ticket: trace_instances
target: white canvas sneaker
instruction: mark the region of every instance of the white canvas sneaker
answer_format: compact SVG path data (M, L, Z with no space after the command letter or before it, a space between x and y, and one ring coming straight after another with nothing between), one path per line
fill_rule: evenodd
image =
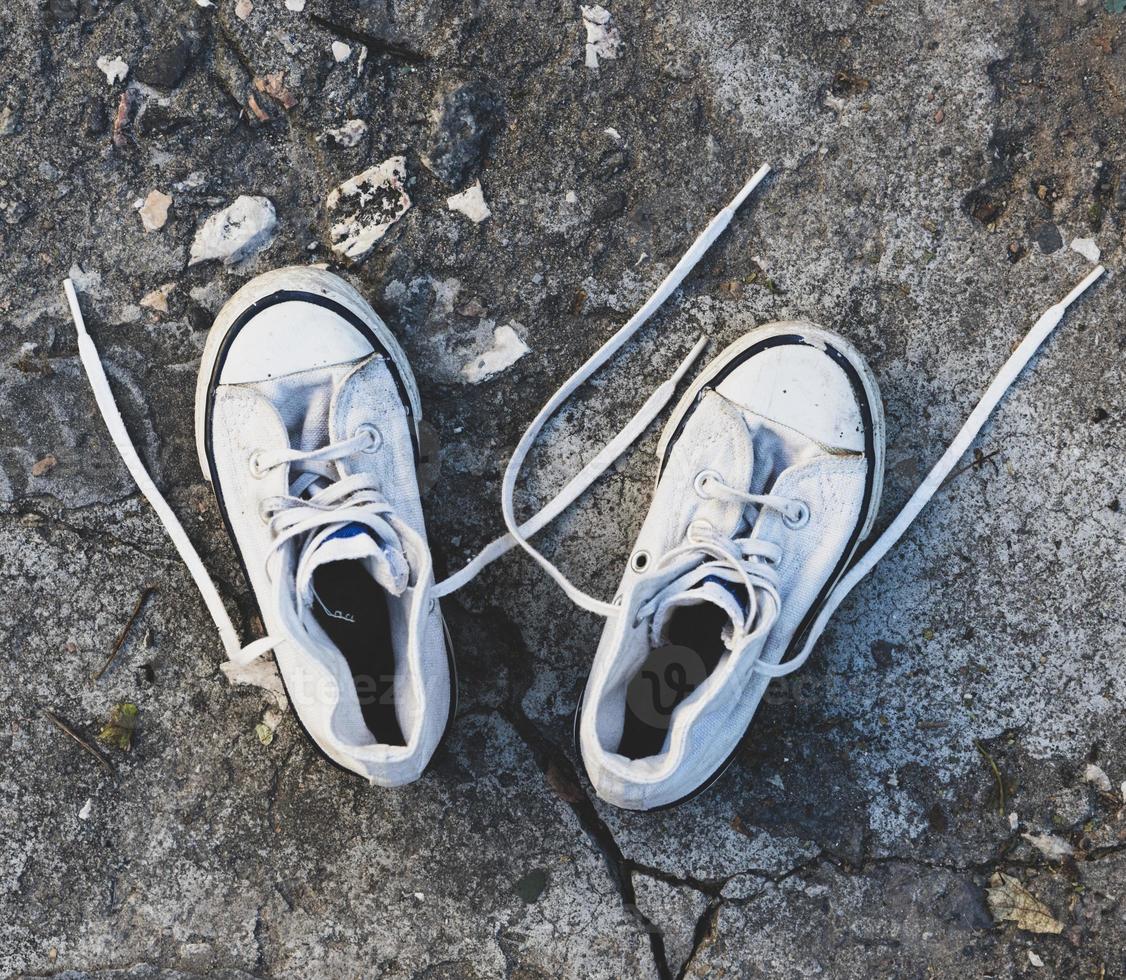
M660 309L734 218L738 208L771 171L764 164L708 225L643 306L555 392L521 436L501 480L501 510L507 530L458 573L435 585L413 470L419 397L403 354L372 309L342 280L315 269L289 269L259 277L237 294L220 315L207 344L196 401L200 463L213 483L271 635L243 647L201 558L136 453L84 319L73 282L64 282L84 368L114 444L193 576L233 663L245 664L274 647L299 715L328 756L376 783L396 786L419 776L452 716L454 675L437 603L517 545L542 566L576 604L608 620L580 712L579 747L598 793L614 803L639 810L667 805L703 789L731 755L770 679L801 667L838 605L904 534L970 445L1005 393L1075 301L1105 273L1101 265L1040 317L1000 370L955 438L898 515L853 564L848 563L874 521L882 476L883 426L878 388L860 357L843 340L805 323L781 324L755 331L712 363L681 401L660 443L661 469L654 501L614 603L584 593L529 542L576 499L654 422L706 344L704 337L618 434L538 512L521 523L515 518L515 488L527 456L548 419Z
M735 755L770 680L785 671L777 666L800 651L806 634L876 517L882 484L885 435L882 407L875 378L858 353L844 340L807 322L762 326L726 350L701 373L673 413L659 444L660 473L651 505L614 602L622 612L608 621L585 689L578 730L582 758L593 786L605 800L630 809L649 809L682 801L712 781Z
M515 515L514 492L522 468L545 422L664 305L733 219L741 204L770 171L764 165L705 229L642 307L565 382L539 411L517 444L502 481L501 506L509 535L492 546L496 551L514 541L552 577L575 604L608 620L577 714L576 743L598 795L624 808L647 810L677 803L706 788L732 758L771 679L794 671L806 661L836 608L902 536L946 479L1012 384L1070 307L1106 271L1098 265L1065 297L1042 314L1008 358L953 441L887 529L853 561L876 516L883 473L884 429L878 386L860 356L844 340L807 323L775 324L753 331L706 368L679 404L659 443L660 471L652 504L615 600L608 603L578 588L528 539L597 478L653 421L703 347L703 338L623 430L601 450L539 514L521 524Z
M300 266L272 271L250 281L222 308L206 341L196 392L196 437L202 472L213 485L226 525L254 592L269 638L251 646L243 660L272 648L290 700L309 735L330 759L381 786L399 785L419 778L447 727L454 705L454 667L437 602L416 474L419 393L405 356L383 322L353 288L333 273Z
M252 588L268 635L244 646L199 555L137 454L115 401L97 349L86 329L74 283L63 283L78 335L79 352L99 409L121 458L168 532L201 593L233 665L243 668L272 649L291 703L314 742L332 761L380 786L398 786L419 778L447 729L455 709L456 674L435 586L416 477L420 408L418 390L403 353L383 322L352 287L326 270L296 266L268 273L251 280L223 307L206 341L196 391L196 435L200 465L215 490L226 526Z

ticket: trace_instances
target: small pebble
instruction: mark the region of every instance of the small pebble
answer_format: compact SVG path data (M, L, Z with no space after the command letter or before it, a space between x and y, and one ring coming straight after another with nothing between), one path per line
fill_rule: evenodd
M146 233L155 231L163 228L167 220L169 208L173 203L172 197L158 190L152 190L138 209L142 224Z
M33 477L41 477L45 475L55 468L58 462L57 458L53 454L48 454L32 465L30 472Z
M105 74L108 85L113 85L116 81L124 80L128 74L129 70L129 65L119 57L111 58L107 56L102 56L97 59L97 67Z

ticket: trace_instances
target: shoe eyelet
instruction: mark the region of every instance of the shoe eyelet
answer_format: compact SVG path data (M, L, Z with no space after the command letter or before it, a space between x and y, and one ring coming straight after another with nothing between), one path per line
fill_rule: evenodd
M274 498L266 497L259 500L258 507L258 514L260 519L263 524L268 525L273 516L272 513L267 513L274 502Z
M713 470L709 469L698 472L693 481L693 489L698 496L703 499L711 499L712 495L706 489L708 483L719 478L719 474Z
M369 446L360 451L366 454L371 454L376 452L382 447L383 441L383 437L380 429L372 423L365 422L360 424L356 430L356 435L365 434L369 435L371 442Z
M810 509L807 504L801 501L795 501L795 509L793 513L783 513L782 518L783 522L787 528L794 530L799 529L807 525L810 519Z
M637 573L643 572L649 565L651 558L651 554L647 551L642 549L637 551L631 556L630 563L631 570Z
M253 478L258 479L263 479L269 471L262 463L263 450L259 449L251 453L248 460L249 469Z

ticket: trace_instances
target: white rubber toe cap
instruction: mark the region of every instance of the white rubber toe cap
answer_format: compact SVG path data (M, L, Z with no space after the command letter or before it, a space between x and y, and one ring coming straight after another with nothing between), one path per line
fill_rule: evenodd
M749 358L727 375L716 389L723 396L743 408L793 429L825 446L862 453L865 447L864 425L857 396L844 370L827 352L816 345L788 343L766 349Z
M232 342L223 363L218 381L222 384L238 384L261 381L309 370L354 361L371 353L374 348L360 331L335 312L309 301L293 300L275 304L264 309L243 326Z

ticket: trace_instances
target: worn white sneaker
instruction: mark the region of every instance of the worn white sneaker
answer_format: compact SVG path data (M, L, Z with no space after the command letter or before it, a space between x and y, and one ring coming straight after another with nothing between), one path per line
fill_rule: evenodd
M622 612L608 621L586 686L577 734L588 775L601 797L624 808L649 809L679 802L708 785L733 758L770 680L790 669L783 662L800 652L812 622L872 526L881 494L885 438L882 407L875 378L858 353L844 340L807 322L762 326L726 350L702 372L676 408L659 442L660 473L651 505L614 602Z
M660 442L661 470L652 504L616 599L607 603L575 586L528 538L583 491L646 429L704 346L704 338L634 417L539 514L521 524L515 515L514 494L521 469L546 422L672 295L770 170L764 165L705 229L642 307L562 385L540 410L516 445L502 480L501 505L509 536L544 569L577 605L608 620L576 719L576 737L588 773L600 797L625 808L651 809L678 803L706 787L730 761L770 680L802 666L837 607L904 534L945 480L1017 377L1070 308L1106 271L1099 265L1038 319L999 371L946 451L882 534L851 562L876 517L883 471L884 430L877 384L859 355L843 340L807 323L775 324L756 330L719 356L682 398Z
M222 308L206 341L196 392L196 436L202 472L213 485L228 530L255 595L268 635L232 659L245 661L272 648L290 700L307 732L330 759L381 786L399 785L419 778L446 729L454 706L454 672L440 612L432 595L433 577L416 476L419 394L405 356L382 321L353 288L333 273L300 266L269 272L250 281Z

